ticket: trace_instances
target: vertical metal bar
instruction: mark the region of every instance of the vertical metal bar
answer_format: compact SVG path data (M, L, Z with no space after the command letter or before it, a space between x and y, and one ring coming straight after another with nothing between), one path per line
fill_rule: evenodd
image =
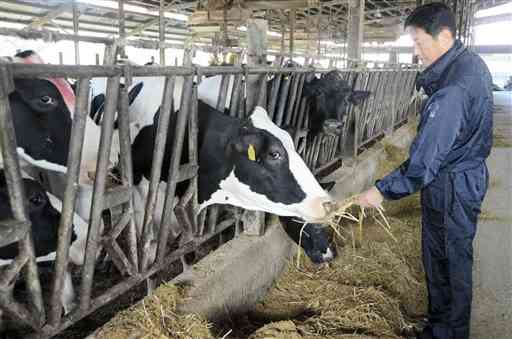
M16 220L21 221L30 222L24 206L25 196L22 186L22 181L18 159L16 153L16 137L9 102L8 95L14 88L13 80L11 75L6 66L0 64L0 141L6 180L13 216ZM34 318L38 320L40 325L44 322L45 314L41 288L38 273L35 255L33 240L31 231L29 231L23 240L19 242L19 255L28 255L28 261L25 270L25 278L27 285L27 289L31 295L30 303L34 312Z
M75 59L75 64L78 65L80 64L79 43L78 37L79 27L79 13L77 3L76 1L73 1L73 28L75 37L74 41Z
M294 43L295 20L296 18L296 9L291 9L289 14L290 30L289 52L289 57L291 61L293 61Z
M165 4L165 0L160 0L159 13L159 40L160 44L159 49L160 65L165 66L165 48L162 46L165 42L165 14L164 10Z
M274 74L273 80L272 81L272 85L269 102L268 103L268 108L267 110L270 118L273 120L275 115L275 110L277 102L279 92L283 75L281 74Z
M291 80L290 79L290 74L286 75L282 75L285 77L281 92L279 94L279 103L276 117L275 117L274 121L278 126L282 126L284 112L287 101L290 84Z
M219 112L224 112L225 110L227 97L227 93L229 89L229 84L231 75L227 74L225 74L221 76L221 83L218 95L217 106L217 110L221 111Z
M187 76L184 83L181 98L180 110L178 113L177 121L175 129L169 172L167 184L167 189L162 220L160 227L159 238L157 253L157 262L162 263L164 259L166 250L170 227L170 222L173 210L172 209L175 193L182 150L187 119L191 106L190 100L192 95L193 80L193 76Z
M265 107L266 106L267 96L267 74L265 74L262 78L260 82L260 86L259 90L258 95L257 105L261 107Z
M131 151L131 143L129 127L129 103L127 86L123 86L120 91L118 106L119 135L120 157L121 167L122 171L121 176L123 186L130 188L130 192L132 192L133 178L133 167ZM132 215L128 228L128 252L134 271L137 271L139 267L137 245L137 230L133 216L133 196L128 202L127 210Z
M234 77L234 81L232 95L230 103L230 116L236 117L238 114L240 106L241 96L243 93L242 87L243 85L242 78L242 74L236 74Z
M119 28L119 36L121 41L123 41L126 39L125 24L124 0L118 0L118 8ZM126 56L124 44L122 44L119 49L119 53L122 58L125 58Z
M66 184L64 194L58 236L58 241L55 268L50 305L49 322L51 326L57 326L61 319L61 314L62 308L61 301L61 297L66 271L67 271L72 231L75 202L78 188L78 182L86 123L90 78L82 78L77 81L78 87L78 93L74 117L73 117L67 166Z
M98 53L96 53L95 56L95 64L98 65L100 64L100 57Z
M298 123L299 113L300 107L302 103L302 94L305 82L306 76L306 74L301 74L300 76L300 80L298 86L298 90L296 98L294 105L293 117L292 121L292 125L298 127Z
M285 118L285 124L288 125L291 123L294 109L296 102L298 87L300 80L300 74L293 74L292 86L291 87L291 92L289 96L287 111Z
M219 206L214 205L209 207L208 208L208 213L207 228L207 232L213 235L216 231L216 226L218 218Z
M100 145L94 187L89 230L87 240L85 259L82 275L82 279L80 305L80 309L84 311L88 309L90 305L93 280L97 249L100 241L99 237L101 221L101 216L104 203L105 191L105 182L107 175L107 167L109 159L113 130L115 113L116 109L119 90L120 77L116 76L108 79L107 85L105 109L101 129Z
M197 98L198 94L196 85L194 85L192 95L192 107L191 111L189 115L188 134L188 143L189 163L194 165L198 165L198 152L197 148L198 140L198 102ZM195 196L193 199L193 223L194 229L192 230L194 235L197 236L199 235L199 226L198 222L199 218L197 215L198 205L197 197L198 193L198 175L196 175L191 181L194 186L195 193L194 191Z
M145 272L147 268L147 256L152 234L150 232L150 227L154 210L155 209L159 182L160 182L162 166L167 136L169 129L171 110L173 103L173 97L175 82L174 77L167 77L162 101L156 134L153 155L153 161L147 199L145 207L145 212L143 220L140 259L140 271Z
M59 52L59 64L62 65L64 64L63 59L63 53L61 52Z
M304 97L301 98L301 99L298 117L297 119L296 126L300 129L306 128L305 123L306 118L307 120L307 116L306 112L308 108L307 101L308 100Z

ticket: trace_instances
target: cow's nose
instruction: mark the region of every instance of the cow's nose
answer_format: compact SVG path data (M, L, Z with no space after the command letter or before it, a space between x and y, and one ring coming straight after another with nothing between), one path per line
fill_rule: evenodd
M305 214L303 218L309 222L315 221L320 221L328 215L325 204L329 203L332 199L329 197L317 197L310 200L306 205L304 209L300 211L301 214Z
M325 211L326 214L328 215L334 212L338 207L338 206L337 202L330 200L323 203L323 207Z
M323 262L328 262L333 260L335 256L335 255L331 249L329 248L327 248L326 252L323 254L322 255Z

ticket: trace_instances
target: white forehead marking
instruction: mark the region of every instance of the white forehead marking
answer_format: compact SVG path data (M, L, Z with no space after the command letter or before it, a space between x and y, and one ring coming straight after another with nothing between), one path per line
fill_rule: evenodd
M250 118L254 127L265 130L281 141L288 155L290 171L295 178L303 192L306 194L306 197L327 197L328 195L321 187L316 179L295 149L294 143L289 133L282 129L272 122L267 113L266 110L258 106L253 112Z
M252 122L254 127L259 128L265 130L280 140L287 151L290 152L291 150L295 151L295 149L292 138L287 132L275 125L269 117L267 111L258 105L254 110L250 118Z

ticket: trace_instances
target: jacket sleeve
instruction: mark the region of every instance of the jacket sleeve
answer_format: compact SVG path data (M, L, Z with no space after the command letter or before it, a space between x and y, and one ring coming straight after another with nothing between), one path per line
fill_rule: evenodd
M469 97L463 89L457 86L449 86L434 93L422 114L421 123L416 136L409 150L409 158L398 168L380 180L376 181L376 187L386 199L397 200L416 192L425 187L435 178L443 164L446 157L452 148L458 135L464 123L464 119L469 106Z

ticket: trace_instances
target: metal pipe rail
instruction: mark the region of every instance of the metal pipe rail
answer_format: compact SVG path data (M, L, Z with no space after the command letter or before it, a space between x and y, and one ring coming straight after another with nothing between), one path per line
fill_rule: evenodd
M310 68L255 67L235 66L207 67L141 66L118 65L92 66L36 65L1 63L0 68L0 138L14 221L1 221L2 228L26 225L25 231L9 240L20 244L20 254L0 276L0 303L1 309L21 323L30 326L40 337L47 337L58 333L160 270L170 261L184 259L184 255L193 251L205 241L233 226L238 234L242 218L239 210L227 214L225 208L211 207L197 216L198 131L197 92L194 77L199 81L203 75L222 75L223 81L216 106L222 111L230 98L227 114L241 118L246 117L245 98L252 94L259 104L267 108L270 117L279 125L295 127L293 137L297 150L312 170L318 174L340 166L345 143L353 137L356 151L373 138L407 118L416 71L407 69L377 70L340 70L343 77L355 88L373 91L372 99L359 108L353 108L346 118L345 129L341 136L320 135L312 140L307 140L309 106L301 93L309 75L325 73L330 70ZM62 191L55 195L63 198L54 276L48 311L44 307L29 221L23 206L24 198L8 95L14 90L13 78L68 77L77 79L78 87L74 118L72 126L66 176L57 177ZM84 264L82 268L79 290L79 306L62 318L60 298L68 265L72 223L79 186L78 182L87 114L89 80L94 77L108 77L105 109L102 124ZM121 77L125 78L128 86L132 76L160 76L165 78L165 83L154 150L150 183L142 225L137 225L134 218L133 191L133 174L130 145L128 94L126 88L119 87ZM147 255L150 241L155 239L151 225L162 167L165 142L172 112L174 87L177 86L176 77L183 77L181 104L174 129L173 151L169 168L164 210L159 228L156 262L149 262ZM116 111L119 119L121 186L109 189L105 186ZM107 288L99 289L95 279L99 253L108 253L113 265L124 277ZM11 290L7 288L23 269L30 294L30 306L26 307L12 297ZM253 74L265 75L264 80L272 76L275 80L268 94L265 80L253 90L259 93L248 93L244 78ZM120 210L111 227L102 224L102 212L109 207ZM185 180L189 184L184 196L175 197L176 185ZM182 236L177 251L169 250L179 232ZM179 223L176 227L170 224L173 210ZM182 152L188 153L188 163L180 164ZM188 149L182 146L188 137ZM233 89L229 94L230 81ZM350 125L354 133L350 135Z

